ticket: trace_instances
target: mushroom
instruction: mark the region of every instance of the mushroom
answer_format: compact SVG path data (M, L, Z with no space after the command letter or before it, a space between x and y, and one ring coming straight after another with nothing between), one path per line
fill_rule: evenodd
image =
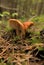
M20 38L25 37L26 30L32 25L33 25L33 22L29 22L29 21L22 23L18 20L16 19L10 19L9 21L9 25L14 29L16 30L16 35L20 36L22 37Z

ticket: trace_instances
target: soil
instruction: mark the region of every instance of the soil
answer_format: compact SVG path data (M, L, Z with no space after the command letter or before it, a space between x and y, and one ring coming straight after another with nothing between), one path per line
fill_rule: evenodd
M34 44L32 44L32 42L30 40L32 37L33 36L31 32L26 32L25 38L24 39L20 39L20 38L16 36L15 30L12 30L8 32L5 32L4 29L2 30L0 30L0 61L2 59L4 63L8 63L8 60L11 64L12 63L15 65L44 65L44 49L43 51L39 51L38 48L39 47L44 47L44 30L41 30L40 33L40 37L43 42L38 43ZM37 30L36 29L36 31L37 31Z

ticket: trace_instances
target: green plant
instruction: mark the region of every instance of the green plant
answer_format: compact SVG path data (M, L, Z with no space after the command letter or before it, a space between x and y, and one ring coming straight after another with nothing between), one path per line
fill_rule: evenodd
M18 13L12 13L11 17L16 19L17 17L18 19Z
M9 15L11 14L7 11L5 11L1 14L5 15Z
M27 20L26 19L25 16L23 16L19 19L23 22Z
M1 14L3 14L3 20L5 21L6 20L7 21L10 17L10 13L7 11L5 11Z
M5 64L3 60L1 60L0 65L7 65L6 62Z
M12 29L8 24L5 29L6 32L8 32L12 30Z
M32 44L40 43L41 41L39 37L32 37L31 40Z
M21 37L18 36L14 37L13 41L14 40L19 40L20 38Z
M3 17L3 14L0 13L0 16Z
M36 16L36 17L32 19L32 21L37 22L44 22L44 15L39 15L41 16Z
M12 17L16 16L14 15L18 16L18 13L12 13Z
M3 16L4 15L0 13L0 20L2 20Z
M40 51L44 51L44 47L38 47L39 52Z

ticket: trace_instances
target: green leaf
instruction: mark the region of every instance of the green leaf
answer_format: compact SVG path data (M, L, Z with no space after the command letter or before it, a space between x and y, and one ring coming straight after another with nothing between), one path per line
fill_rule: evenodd
M44 47L38 47L39 52L40 51L44 51Z
M3 17L3 14L0 13L0 16Z
M6 11L5 12L4 10L3 15L10 15L10 13Z
M18 13L12 13L12 17L17 16L18 16Z

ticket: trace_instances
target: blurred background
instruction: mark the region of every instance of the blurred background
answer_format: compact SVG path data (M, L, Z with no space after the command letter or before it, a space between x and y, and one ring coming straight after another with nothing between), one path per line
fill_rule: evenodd
M5 16L5 13L9 15L10 14L9 18L10 17L15 18L21 18L26 17L24 18L28 19L33 16L34 16L38 15L36 16L43 15L44 13L44 0L0 0L0 15L3 13ZM2 14L2 16L3 16L3 15Z

